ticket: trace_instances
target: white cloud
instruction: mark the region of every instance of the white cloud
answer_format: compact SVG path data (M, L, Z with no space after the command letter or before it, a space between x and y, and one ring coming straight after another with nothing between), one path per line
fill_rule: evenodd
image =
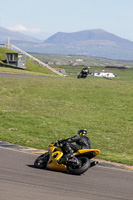
M17 24L17 25L9 27L7 27L9 30L14 31L27 32L35 33L39 33L43 31L42 30L37 28L28 28L20 24Z
M42 40L46 39L52 35L54 34L47 31L41 30L43 29L33 28L28 28L20 24L16 24L18 25L8 27L4 27L12 31L16 31L21 33L24 34L37 38Z

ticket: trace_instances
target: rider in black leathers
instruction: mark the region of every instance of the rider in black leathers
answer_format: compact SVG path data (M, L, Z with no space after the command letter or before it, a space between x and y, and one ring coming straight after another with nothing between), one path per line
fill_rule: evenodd
M78 131L76 135L70 138L64 140L60 140L60 141L62 144L62 149L64 149L65 153L66 153L63 158L64 158L64 162L65 162L70 158L74 157L73 151L74 152L75 152L79 150L80 149L89 149L91 148L90 139L85 135L87 135L87 131L84 129L82 129ZM72 144L74 142L77 144Z
M88 65L88 67L81 69L83 70L79 73L77 78L86 78L90 73L90 67Z
M82 69L81 73L88 75L90 73L89 70L90 72L90 67L89 66L87 67Z

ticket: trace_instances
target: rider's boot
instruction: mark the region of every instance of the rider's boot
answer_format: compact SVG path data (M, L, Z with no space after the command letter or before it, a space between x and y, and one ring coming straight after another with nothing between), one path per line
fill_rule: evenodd
M68 158L69 162L72 162L76 164L79 164L79 162L77 158L76 158L74 154L72 155L70 155L72 156Z
M74 156L73 152L72 154L68 153L69 154L65 154L61 159L60 162L64 164L65 164L69 161L70 162L75 162L75 164L78 164L78 159Z
M60 163L66 164L69 159L72 158L73 158L73 152L72 154L68 153L70 154L64 154L60 161Z
M64 155L61 159L60 162L64 163L65 165L68 161L68 160L73 159L76 163L76 160L78 160L75 156L72 149L69 144L70 143L64 142L63 146L66 153ZM72 160L70 161L74 162Z

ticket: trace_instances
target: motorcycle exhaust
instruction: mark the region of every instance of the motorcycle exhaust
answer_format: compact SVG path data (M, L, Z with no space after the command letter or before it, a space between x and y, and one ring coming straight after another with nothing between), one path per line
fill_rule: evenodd
M91 167L96 166L94 165L98 164L98 161L91 161L90 166Z

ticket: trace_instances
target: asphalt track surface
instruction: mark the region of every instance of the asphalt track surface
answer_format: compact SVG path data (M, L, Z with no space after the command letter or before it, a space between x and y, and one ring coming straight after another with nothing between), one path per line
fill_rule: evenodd
M34 75L23 74L11 73L4 72L0 72L0 77L29 77L42 78L57 78L55 79L63 78L63 76L61 77L56 77L48 76Z
M51 200L55 199L64 200L101 200L133 200L133 172L128 170L124 170L106 167L100 166L98 165L89 169L86 173L79 176L53 171L47 170L43 170L34 168L33 164L35 159L37 155L16 150L0 147L0 200Z

